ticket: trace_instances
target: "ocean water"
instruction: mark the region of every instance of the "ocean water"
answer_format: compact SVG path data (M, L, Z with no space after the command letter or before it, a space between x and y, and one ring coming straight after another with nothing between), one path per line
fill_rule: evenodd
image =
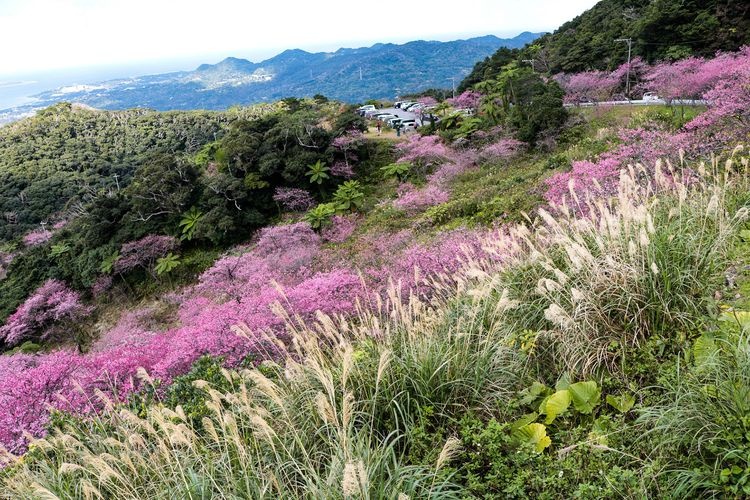
M43 72L32 74L0 75L0 110L34 103L33 96L42 92L49 91L65 86L96 83L116 79L194 69L205 60L203 59L178 60L100 67Z

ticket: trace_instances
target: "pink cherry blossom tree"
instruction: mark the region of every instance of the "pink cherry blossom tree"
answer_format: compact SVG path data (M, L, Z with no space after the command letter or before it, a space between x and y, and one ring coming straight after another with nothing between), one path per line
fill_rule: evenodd
M25 340L30 339L43 341L55 337L60 337L71 327L71 323L82 319L92 312L92 308L83 304L79 294L69 288L61 281L50 279L36 289L16 311L7 319L6 324L0 327L0 340L11 346L16 345Z

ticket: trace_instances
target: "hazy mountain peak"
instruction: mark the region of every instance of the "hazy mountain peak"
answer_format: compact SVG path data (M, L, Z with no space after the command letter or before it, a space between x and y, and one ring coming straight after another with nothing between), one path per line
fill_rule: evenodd
M258 63L239 57L227 57L214 64L201 64L195 70L103 82L93 85L84 85L37 94L35 105L14 109L14 113L22 113L63 101L73 101L104 109L119 109L135 107L146 107L159 110L178 109L223 109L233 105L272 101L291 96L304 97L319 94L349 102L359 102L373 98L393 98L398 94L412 93L429 88L447 88L451 79L462 80L477 62L489 56L502 46L521 47L540 34L525 32L511 39L504 39L489 35L448 42L417 40L401 44L377 43L369 47L341 48L335 51L313 53L300 49L289 49Z

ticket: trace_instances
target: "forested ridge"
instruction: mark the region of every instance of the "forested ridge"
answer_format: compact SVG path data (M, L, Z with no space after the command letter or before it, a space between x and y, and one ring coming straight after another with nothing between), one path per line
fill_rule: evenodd
M461 90L498 74L502 66L513 60L534 60L534 67L539 71L553 74L563 72L572 73L591 70L613 70L627 60L628 48L626 43L614 40L632 38L632 55L651 63L662 60L674 60L692 56L704 57L713 55L718 51L733 51L750 42L750 6L747 2L727 0L603 0L587 11L562 25L552 33L544 35L521 49L500 48L495 54L477 63L461 85Z
M361 127L361 121L335 123L342 105L292 99L272 105L263 105L220 112L157 112L142 110L115 112L96 111L66 104L55 105L34 117L0 129L0 201L3 217L0 221L0 237L4 257L1 267L7 279L0 281L0 317L6 318L27 294L48 278L62 279L79 288L89 288L102 273L101 266L125 243L157 232L182 237L188 231L191 245L225 245L242 240L279 213L278 205L272 198L276 189L307 186L306 171L317 162L332 164L343 153L332 146L332 139L348 126ZM326 196L344 178L323 174L314 196ZM184 217L192 217L186 230ZM59 250L50 255L50 245Z

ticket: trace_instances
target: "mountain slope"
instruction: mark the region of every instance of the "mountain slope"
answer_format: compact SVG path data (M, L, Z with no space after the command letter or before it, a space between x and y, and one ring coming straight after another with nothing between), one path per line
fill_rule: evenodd
M216 64L203 64L193 71L154 75L65 88L40 94L34 107L44 107L64 100L84 103L97 108L114 109L145 107L161 110L180 109L222 109L234 105L276 100L287 97L303 97L318 94L349 102L357 102L373 98L392 98L399 93L415 92L432 87L448 87L453 77L457 81L468 73L473 63L491 54L501 46L520 47L541 35L525 32L510 40L489 36L447 42L427 41L414 41L404 44L379 44L363 48L343 48L331 53L311 53L298 49L286 51L259 63L231 57Z
M612 70L627 60L628 45L614 40L632 38L632 54L651 62L668 59L672 60L692 56L713 56L718 50L733 51L750 42L750 3L730 0L602 0L593 7L560 27L552 33L544 35L518 53L512 53L501 48L492 56L478 63L462 84L462 88L495 76L499 71L499 67L514 59L535 59L535 69L552 73L585 71L590 69Z

